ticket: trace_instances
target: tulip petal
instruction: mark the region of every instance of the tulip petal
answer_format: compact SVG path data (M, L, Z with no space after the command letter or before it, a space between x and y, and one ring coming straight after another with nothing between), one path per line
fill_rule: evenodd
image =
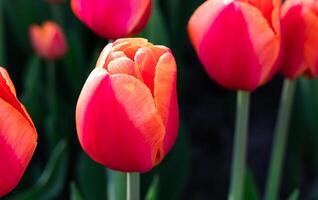
M0 98L0 141L0 196L1 196L9 192L17 185L23 174L35 150L37 143L37 135L35 130L33 126L31 126L28 120L17 109L13 107L7 102Z
M251 28L245 18L242 9L242 3L232 3L222 10L222 11L209 29L199 47L198 54L209 75L217 82L221 85L229 89L238 89L252 91L259 86L262 72L262 67L256 54L252 41ZM255 12L255 17L256 15L262 25L265 20L258 11L254 7L250 6L251 12Z
M149 89L144 84L134 77L124 74L109 75L106 70L95 68L85 84L78 101L76 113L76 118L78 134L81 145L92 158L98 162L112 169L124 171L140 171L142 172L150 170L158 161L162 159L161 152L164 129L161 118L157 115L153 99Z
M198 50L200 44L201 44L204 37L208 31L209 28L217 16L222 10L225 6L225 5L224 1L218 0L212 0L208 1L205 1L194 13L190 19L188 25L188 31L190 39L194 47Z
M11 91L14 95L15 97L16 95L16 91L13 83L12 82L8 73L5 69L6 68L0 67L0 79L5 79L5 80Z
M26 111L23 105L17 100L14 87L10 78L8 74L5 69L0 67L0 99L7 102L23 115L29 122L32 127L34 127L33 123L29 115Z
M302 7L300 4L296 5L293 5L289 3L294 1L288 1L283 7L282 26L283 52L282 61L280 69L283 74L291 79L293 79L299 76L304 73L305 69L307 68L307 64L304 57L305 55L304 46L306 38L306 23L304 18L302 15ZM287 6L289 7L287 10Z
M122 73L127 74L133 76L135 76L135 63L130 59L126 57L122 57L115 59L111 61L108 65L108 72L111 74L117 74Z
M150 0L122 0L119 4L117 0L73 0L71 0L71 6L73 11L77 16L80 19L90 28L99 35L103 37L110 39L114 39L123 37L132 32L139 24L139 22L144 23L142 17L144 17L150 4Z
M177 100L176 84L177 68L175 60L173 56L170 52L168 52L161 56L156 67L154 83L154 96L158 114L162 117L163 122L166 128L166 132L164 138L164 153L165 155L169 152L176 140L178 132L179 124L178 99Z

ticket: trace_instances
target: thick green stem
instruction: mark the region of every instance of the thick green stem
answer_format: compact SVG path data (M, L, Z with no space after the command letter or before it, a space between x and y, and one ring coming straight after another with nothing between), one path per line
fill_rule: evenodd
M236 121L234 145L232 163L231 181L230 186L229 196L229 200L240 200L242 199L245 174L246 150L247 142L248 123L249 113L249 109L250 93L242 91L238 91L237 96L237 106Z
M110 200L125 200L126 198L126 173L115 171L108 169L106 169L107 179L107 199Z
M5 53L5 36L4 13L4 0L0 0L0 66L5 66L6 62Z
M138 173L127 173L127 200L139 200L140 198L140 174Z
M280 182L284 153L287 139L288 128L289 126L290 116L295 88L295 81L290 80L285 78L282 92L278 116L274 133L274 139L272 149L271 160L267 180L265 195L265 200L275 200L277 199Z

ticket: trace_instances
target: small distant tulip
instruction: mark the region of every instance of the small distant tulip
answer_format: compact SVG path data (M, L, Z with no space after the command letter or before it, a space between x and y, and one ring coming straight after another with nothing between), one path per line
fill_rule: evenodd
M81 145L88 155L97 162L111 169L127 172L146 172L161 162L164 157L172 147L176 140L179 122L178 115L178 106L176 88L176 81L177 69L175 59L171 52L167 47L151 44L146 39L138 38L130 38L126 39L120 39L106 46L98 59L96 67L89 76L83 88L77 103L76 116L77 133Z
M294 79L302 75L305 75L310 78L315 78L318 74L318 1L314 0L287 0L284 4L282 8L282 18L281 16L282 31L283 53L282 57L281 70L284 75L285 76L291 79Z
M252 91L268 81L274 75L277 70L277 65L280 52L280 36L279 13L280 5L279 0L207 0L193 13L188 25L188 32L192 43L199 57L209 76L225 88L239 90Z
M33 123L24 107L18 100L16 97L16 93L15 88L7 72L4 68L0 67L0 164L0 198L15 188L25 172L26 168L32 157L37 145L37 133Z
M62 28L54 22L50 21L46 21L42 26L35 25L31 25L30 29L29 30L29 34L32 46L36 53L41 57L48 60L56 60L61 58L66 54L67 50L67 46Z
M117 39L122 37L126 37L139 32L144 28L148 21L150 17L152 4L152 0L71 0L71 7L75 15L86 25L91 29L98 35L107 39Z

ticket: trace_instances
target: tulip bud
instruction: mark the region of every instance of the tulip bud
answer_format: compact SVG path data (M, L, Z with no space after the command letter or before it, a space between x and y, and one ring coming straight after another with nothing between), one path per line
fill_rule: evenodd
M315 78L318 74L318 1L312 0L288 0L283 4L282 11L281 21L282 27L282 41L283 51L281 67L281 71L283 75L291 79L294 79L302 75L305 75L310 78Z
M89 76L82 90L77 104L76 113L76 118L77 132L80 143L85 152L95 161L111 169L127 172L146 172L161 162L164 157L170 150L175 142L177 136L179 120L178 117L178 106L176 88L176 81L177 69L175 60L171 52L167 47L151 44L146 39L138 38L129 38L127 39L121 39L109 44L105 47L98 60L95 68Z
M268 81L274 74L277 70L277 63L280 51L280 37L279 14L280 5L279 0L234 0L230 1L220 0L208 0L203 3L194 13L189 21L188 28L190 39L205 69L210 77L225 88L239 90L252 91Z
M29 30L29 34L32 45L33 48L36 53L41 57L48 60L56 60L61 58L66 54L67 50L67 46L64 35L63 31L56 23L51 21L47 21L41 26L35 25L31 25L30 29Z
M4 68L0 67L0 164L0 198L15 188L23 175L27 166L31 159L37 144L37 132L31 119L24 107L17 99L14 86L7 72Z
M71 0L71 7L75 15L86 25L98 35L107 39L116 39L138 33L144 28L148 21L150 17L152 4L152 0Z

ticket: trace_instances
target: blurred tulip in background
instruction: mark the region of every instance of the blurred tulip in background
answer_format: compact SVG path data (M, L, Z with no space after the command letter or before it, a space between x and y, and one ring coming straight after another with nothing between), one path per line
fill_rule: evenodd
M59 25L52 21L45 21L42 26L36 25L31 25L29 30L29 34L32 46L35 52L41 57L47 60L56 60L61 58L67 53L67 49L68 49L64 34L62 29Z
M71 7L75 15L85 24L98 35L107 39L116 39L138 33L144 28L148 21L150 17L152 5L152 1L150 0L84 0L71 0Z

